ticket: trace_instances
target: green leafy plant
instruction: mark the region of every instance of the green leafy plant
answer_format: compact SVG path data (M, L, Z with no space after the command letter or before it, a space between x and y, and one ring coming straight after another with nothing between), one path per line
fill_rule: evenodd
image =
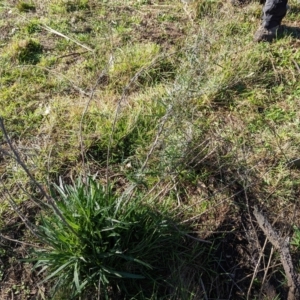
M27 64L28 63L33 64L37 64L43 51L43 48L41 44L37 41L32 39L31 39L20 41L17 45L16 44L13 50L13 57L17 59L19 61L18 62Z
M25 32L29 34L33 34L41 31L41 29L40 22L37 20L34 19L30 21L25 27Z
M40 233L42 240L48 247L41 251L36 251L36 269L40 269L41 273L47 271L47 274L43 281L55 280L53 287L54 293L61 288L72 298L82 294L86 295L96 291L106 297L119 293L133 296L142 290L152 294L154 289L159 289L160 285L165 284L169 275L171 281L174 265L178 266L181 259L187 263L192 257L191 253L185 248L183 235L163 213L157 212L152 208L138 199L125 200L117 197L111 188L107 189L94 179L89 178L86 183L79 179L74 185L68 186L61 184L57 189L59 196L58 207L64 219L58 215L49 213L41 218Z
M35 5L33 4L34 3L21 1L17 3L17 7L20 12L26 12L35 11L36 9Z

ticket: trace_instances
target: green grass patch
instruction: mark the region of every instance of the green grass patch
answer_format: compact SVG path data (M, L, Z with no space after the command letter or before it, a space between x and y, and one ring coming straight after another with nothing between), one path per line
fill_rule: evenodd
M19 1L17 4L17 9L21 12L30 12L30 11L34 12L36 11L36 7L33 2L31 2Z
M280 231L287 220L298 228L299 169L288 164L299 157L300 98L297 30L289 30L279 39L270 44L253 42L253 35L260 23L261 5L254 1L242 7L232 7L229 1L161 1L73 1L51 0L46 4L36 0L32 9L25 6L31 2L6 1L0 8L1 22L0 85L1 114L13 145L37 180L47 186L54 182L70 182L84 174L97 173L98 179L85 178L70 185L61 184L54 194L63 218L48 211L41 212L40 232L44 242L43 251L37 252L38 270L45 271L46 289L58 290L56 298L78 297L90 299L99 292L103 298L132 299L213 299L234 298L248 290L257 264L252 266L253 258L246 254L259 252L249 247L258 243L249 240L253 205L262 206ZM6 184L1 189L1 214L6 214L8 200L2 194L7 189L20 206L25 200L40 198L34 186L18 163L8 156L0 156L1 180ZM261 271L248 298L264 296ZM187 234L193 237L215 240L214 247L191 241ZM283 20L289 24L296 21L298 12L293 2L291 13ZM266 275L275 277L282 271L276 261ZM0 133L1 146L9 152L8 144ZM283 284L274 288L278 295L285 288ZM11 299L11 294L2 295L0 290L0 298ZM289 236L289 231L283 228L283 236ZM1 278L12 278L6 272ZM266 270L265 265L260 265L258 270ZM108 184L115 179L113 187ZM267 251L263 257L269 258Z
M40 60L41 54L42 56L43 49L42 45L36 40L30 39L26 40L24 40L17 43L13 46L11 55L12 59L22 64L37 64Z
M183 287L184 278L180 279L183 274L174 274L182 268L193 268L200 255L205 255L207 263L201 265L198 275L203 272L207 272L206 265L209 261L209 254L205 251L205 247L198 244L197 249L189 249L184 233L186 229L178 224L167 211L167 207L154 208L150 201L144 200L137 195L132 199L117 197L110 186L105 187L90 177L85 184L79 179L73 186L61 185L55 189L58 191L58 208L63 216L46 214L42 217L39 232L42 242L49 247L35 252L37 263L34 267L46 272L45 281L52 280L54 292L60 289L71 299L80 295L91 296L98 293L107 299L116 295L121 298L138 296L149 297L158 293L160 298L168 297L174 299L178 296L192 297L193 293L192 286Z

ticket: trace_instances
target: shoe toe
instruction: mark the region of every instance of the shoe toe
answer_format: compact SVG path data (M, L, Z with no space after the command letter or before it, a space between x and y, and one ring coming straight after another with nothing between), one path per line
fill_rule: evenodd
M274 39L276 38L279 33L280 29L280 26L277 26L270 29L264 28L262 25L256 32L254 36L254 41L257 42L270 42Z

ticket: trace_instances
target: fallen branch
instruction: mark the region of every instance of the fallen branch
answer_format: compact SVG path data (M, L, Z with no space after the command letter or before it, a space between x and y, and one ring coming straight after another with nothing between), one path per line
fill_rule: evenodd
M296 273L292 260L289 249L289 238L281 238L277 233L272 227L272 226L262 212L259 211L257 207L254 207L253 213L256 219L259 226L262 230L275 249L279 251L280 255L281 262L283 266L287 279L289 289L288 294L287 300L295 300L300 299L300 285L299 274Z
M31 173L26 165L22 160L18 152L14 147L9 137L5 127L3 119L0 115L0 130L3 134L3 136L13 154L13 157L15 160L25 172L28 177L31 181L33 183L34 183L37 189L41 194L47 201L46 205L50 206L56 214L75 235L77 235L77 234L67 221L66 219L61 212L56 203L54 199L47 193L43 187L34 177ZM0 151L4 156L6 151L3 151L0 147ZM19 216L21 216L20 213Z
M66 39L66 40L71 41L81 47L89 51L93 52L95 51L91 48L81 43L76 40L69 37L65 35L60 32L57 31L46 25L41 25L42 28L50 32L51 33L55 34Z

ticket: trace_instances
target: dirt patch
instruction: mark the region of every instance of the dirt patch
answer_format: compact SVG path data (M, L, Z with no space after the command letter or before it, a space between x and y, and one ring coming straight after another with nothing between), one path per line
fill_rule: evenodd
M14 33L15 29L13 25L11 24L5 24L5 25L0 27L0 43L2 43L10 39L10 38Z
M43 299L45 295L45 287L36 285L41 279L36 272L32 271L33 264L24 260L28 258L34 246L22 241L34 240L29 235L28 231L21 219L14 213L8 211L5 216L7 222L4 227L1 228L0 245L0 274L1 278L0 291L0 299L12 299L16 300L35 299ZM29 219L33 219L37 213L37 208L28 202L24 202L20 207L20 211Z
M10 265L5 271L1 284L0 295L0 299L14 299L18 300L31 299L40 299L44 291L43 287L38 287L36 274L32 270L32 265L20 261L25 258L25 254L28 250L25 249L25 247L19 247L15 246L13 253L10 254L10 258L7 260L3 260L3 265ZM13 245L10 246L13 247Z
M178 10L178 6L176 7L172 5L155 5L150 2L148 4L139 8L130 7L125 5L108 7L105 14L99 18L100 21L105 22L109 19L111 24L109 26L112 28L116 28L119 26L126 30L122 33L121 41L140 42L150 42L155 43L161 46L165 49L168 49L176 45L180 45L185 38L187 26L189 21L186 15L182 15L182 11Z
M49 52L54 51L57 43L58 37L57 37L54 35L52 35L45 30L44 29L40 31L39 37L39 41L41 44L45 53Z
M157 44L162 46L163 48L167 49L173 46L179 46L185 38L185 34L186 29L182 27L183 20L177 21L177 17L173 15L169 12L163 14L154 10L144 14L142 20L139 24L134 26L134 30L135 38L140 41L149 41ZM171 21L167 19L174 19Z

